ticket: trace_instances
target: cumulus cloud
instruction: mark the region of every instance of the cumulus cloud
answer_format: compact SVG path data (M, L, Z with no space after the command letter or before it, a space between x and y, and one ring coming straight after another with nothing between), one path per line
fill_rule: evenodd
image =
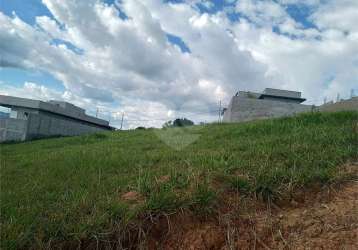
M34 83L26 83L23 88L7 87L9 93L15 93L24 97L61 99L74 102L86 108L99 107L107 112L113 124L117 124L123 111L127 114L128 126L141 125L141 121L148 120L144 125L157 126L165 119L174 115L183 116L192 115L197 121L215 118L218 100L228 103L230 97L240 89L259 91L266 87L276 87L303 91L312 103L318 103L326 96L333 98L339 91L343 97L351 88L355 88L358 81L357 20L358 7L355 0L331 1L306 0L302 1L293 0L265 1L251 0L229 1L234 8L229 10L240 17L237 21L230 20L227 9L213 13L202 12L197 7L198 2L210 9L214 7L210 1L189 1L174 3L155 0L122 0L110 5L97 0L81 1L59 0L42 0L54 17L36 16L36 24L31 26L16 16L10 17L0 13L0 67L13 67L30 68L48 72L64 84L65 91L60 93ZM287 8L294 4L313 8L309 20L314 27L306 27L291 16ZM183 53L178 46L168 41L167 34L179 36L191 52ZM204 117L195 114L206 113Z
M326 4L319 7L317 11L313 14L311 18L316 24L319 28L324 30L327 29L335 29L339 31L345 32L358 33L358 25L357 27L358 19L358 1L352 0L341 0L338 5L335 1L330 1Z
M236 6L236 10L241 13L247 17L252 21L261 25L266 25L270 26L279 24L289 17L283 7L279 4L273 1L267 0L269 1L249 0L243 0L237 2Z

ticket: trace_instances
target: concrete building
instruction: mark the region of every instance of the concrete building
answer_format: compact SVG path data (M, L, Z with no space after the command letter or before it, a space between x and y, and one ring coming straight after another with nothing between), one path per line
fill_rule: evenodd
M272 118L293 115L297 113L306 112L314 110L314 106L300 104L307 99L301 98L301 92L283 90L277 89L267 88L261 93L240 91L234 96L232 98L227 109L224 110L223 119L224 122L239 122L260 119Z
M54 136L71 136L107 130L113 130L115 129L109 126L109 122L98 118L86 115L84 110L70 103L58 101L53 101L45 102L36 100L0 95L0 106L5 107L10 109L10 114L8 117L4 116L0 116L0 142L7 141L15 141Z

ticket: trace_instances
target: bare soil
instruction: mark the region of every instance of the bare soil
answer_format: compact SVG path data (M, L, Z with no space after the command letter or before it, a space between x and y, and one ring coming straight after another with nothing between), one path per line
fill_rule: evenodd
M327 250L346 249L358 249L358 184L355 180L329 186L312 188L298 192L293 196L278 203L256 201L241 198L237 193L229 194L224 198L215 214L203 218L193 213L188 211L168 217L162 216L152 223L143 247L150 249L181 249L185 250L204 249L323 249ZM355 172L358 166L353 166Z

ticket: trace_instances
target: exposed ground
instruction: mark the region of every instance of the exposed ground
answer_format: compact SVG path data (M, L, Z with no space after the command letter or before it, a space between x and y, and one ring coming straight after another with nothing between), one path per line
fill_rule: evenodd
M239 197L229 199L230 203L237 202L237 207L218 215L213 215L207 218L199 219L187 212L175 215L171 218L162 217L153 223L152 228L144 245L148 245L150 249L249 249L316 249L335 250L340 249L351 250L358 249L358 182L348 181L332 186L328 186L317 189L309 189L295 195L290 202L284 201L281 205L251 201L249 207L241 202ZM358 165L354 165L355 169L357 174ZM221 206L227 208L226 204Z
M295 117L236 124L215 124L181 129L126 131L103 133L77 137L51 139L0 145L0 223L1 249L118 249L124 248L177 249L281 249L319 249L318 244L325 249L354 249L357 233L356 194L357 166L351 163L358 161L358 112L303 114Z

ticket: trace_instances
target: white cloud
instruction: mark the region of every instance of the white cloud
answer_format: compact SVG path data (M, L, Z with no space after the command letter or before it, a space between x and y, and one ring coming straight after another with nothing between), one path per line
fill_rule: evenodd
M224 11L213 14L200 13L195 6L196 1L175 4L154 0L125 0L108 5L96 0L82 1L56 0L42 0L56 20L46 17L36 17L36 26L30 26L17 17L10 18L0 12L0 67L12 67L33 68L48 72L63 83L65 90L62 94L39 85L26 83L23 88L8 88L8 93L16 93L24 97L43 98L52 97L74 102L87 108L99 106L112 114L112 118L118 117L118 113L125 112L129 120L133 120L132 126L141 124L140 120L153 120L150 126L162 124L161 118L171 115L188 115L205 111L210 117L210 112L221 98L226 104L232 95L239 89L259 91L266 87L277 87L303 91L305 96L317 104L325 96L333 98L338 90L342 96L357 85L358 79L357 67L358 63L356 14L358 7L355 0L332 1L322 4L317 0L298 1L294 0L268 1L246 0L236 1L235 10L245 17L236 22L229 21ZM306 28L291 17L286 8L288 4L315 6L310 20L319 28ZM179 48L167 41L166 33L180 36L192 53L182 53ZM118 7L129 19L120 19ZM52 39L59 39L66 42L62 44L55 43ZM282 34L272 32L273 27L277 27ZM203 120L209 117L198 117Z
M64 37L65 34L61 31L55 20L54 20L47 16L40 16L36 17L36 23L47 33L53 38L64 39L66 40L66 37Z
M237 2L236 6L236 10L244 15L254 22L261 25L268 26L277 25L287 19L288 17L287 13L281 5L273 1L269 0L265 1L253 0L242 0Z
M302 5L314 6L319 4L321 0L278 0L279 3L285 5L291 4Z
M326 4L319 7L317 11L312 15L312 19L319 28L324 30L327 29L333 29L338 30L343 32L358 33L358 25L357 27L358 19L358 1L354 0L340 0L338 5L336 1L330 1Z
M308 98L310 103L320 104L323 100L325 96L329 99L334 99L338 92L342 97L348 97L351 89L357 88L358 76L357 68L358 55L357 36L354 35L356 26L347 25L355 22L357 16L351 15L344 15L346 9L350 9L353 13L358 11L358 7L355 1L327 1L326 4L319 5L310 19L320 30L312 28L308 29L301 27L288 18L283 22L279 26L281 32L286 32L290 35L296 35L296 38L272 32L271 28L264 27L258 28L243 22L236 24L233 30L237 36L241 35L241 39L237 40L241 47L250 50L257 60L259 60L269 67L269 72L277 76L281 76L282 82L275 82L274 86L303 91L304 96ZM314 5L318 5L317 1L306 1L299 4ZM327 16L338 19L331 24L322 20L327 21ZM336 15L333 13L340 13Z

